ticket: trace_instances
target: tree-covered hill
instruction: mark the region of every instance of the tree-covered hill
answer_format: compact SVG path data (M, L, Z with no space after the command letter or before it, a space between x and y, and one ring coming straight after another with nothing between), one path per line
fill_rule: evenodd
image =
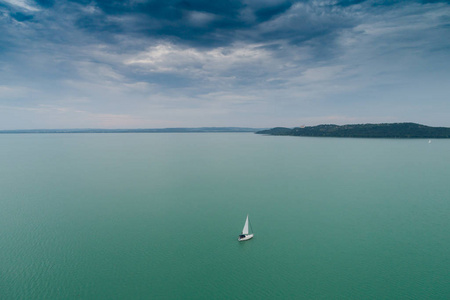
M323 125L291 128L277 127L272 129L255 132L258 134L294 136L327 137L348 137L371 138L450 138L450 128L442 127L434 127L413 123L384 123L382 124L355 124L338 126L340 125Z

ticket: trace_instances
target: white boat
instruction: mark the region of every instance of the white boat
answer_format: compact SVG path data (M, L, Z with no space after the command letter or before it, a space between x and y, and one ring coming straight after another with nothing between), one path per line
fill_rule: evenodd
M251 226L249 223L249 221L248 214L241 234L240 236L239 234L238 241L245 241L250 239L253 238L254 234L252 233Z

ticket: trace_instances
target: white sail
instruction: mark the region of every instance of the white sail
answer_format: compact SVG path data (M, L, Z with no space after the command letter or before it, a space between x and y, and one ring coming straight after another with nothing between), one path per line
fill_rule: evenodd
M249 234L249 225L248 214L247 216L244 227L242 231L242 234L245 235Z
M253 235L251 225L249 221L249 217L247 214L247 216L244 227L242 231L242 234L238 236L238 241L246 241L252 238L253 238L254 234Z

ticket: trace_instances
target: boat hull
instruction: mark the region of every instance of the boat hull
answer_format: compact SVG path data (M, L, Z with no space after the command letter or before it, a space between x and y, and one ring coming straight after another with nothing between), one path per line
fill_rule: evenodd
M249 235L245 235L245 237L238 237L238 241L245 241L250 239L253 238L254 235L252 234L247 234Z

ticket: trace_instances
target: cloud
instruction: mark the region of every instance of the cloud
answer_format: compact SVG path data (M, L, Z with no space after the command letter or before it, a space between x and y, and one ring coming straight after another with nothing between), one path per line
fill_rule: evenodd
M299 119L327 121L326 116L338 116L341 120L401 118L419 118L421 111L431 111L433 106L441 108L435 119L445 123L446 95L450 92L445 81L450 72L450 5L445 1L354 1L317 0L303 1L267 0L217 1L196 0L182 1L99 1L1 1L0 8L0 102L3 107L39 108L43 112L46 107L73 108L65 114L72 119L70 124L95 124L94 119L103 115L129 116L129 124L173 124L179 126L199 125L202 115L205 125L236 125L243 124L266 127L276 122L294 125ZM6 116L0 123L5 124L21 124ZM27 118L17 118L26 123L32 119L32 110L28 110ZM45 114L60 115L57 109L48 109ZM73 111L92 112L91 119L86 112L83 118ZM55 124L64 124L64 118L53 118Z
M136 38L155 38L196 47L222 47L239 42L244 39L251 43L258 43L275 39L289 40L297 43L312 39L318 34L326 35L352 25L352 17L335 6L325 5L320 1L297 2L293 1L201 1L124 1L118 2L93 0L87 6L85 1L76 1L61 1L51 7L51 11L65 14L69 13L74 25L79 29L104 40L115 41L124 35Z
M34 90L27 87L14 85L12 86L4 85L0 85L0 100L6 101L7 100L11 100L18 99L29 96L30 95L34 92L36 92Z
M35 12L40 10L38 7L34 6L32 1L20 0L2 0L2 2L4 2L12 6L13 7L26 10L27 11Z
M202 27L206 26L212 22L213 20L217 18L216 15L209 13L194 11L190 11L192 12L189 12L187 17L191 25L197 27Z
M232 68L238 65L260 63L269 58L270 54L258 44L254 45L244 45L232 47L220 47L206 50L189 47L179 47L173 44L167 43L151 47L124 62L126 65L137 65L150 72L165 72L184 73L188 72L193 75L200 73L214 73Z
M80 110L72 107L65 107L50 105L40 105L33 107L14 107L0 106L1 111L8 111L14 115L17 111L23 112L27 115L38 115L41 122L47 122L51 125L51 121L60 120L58 121L67 120L68 122L65 128L75 128L81 122L94 125L97 128L134 128L142 124L142 120L134 116L123 114L118 114L98 113ZM27 127L23 127L20 129L28 129ZM46 128L54 128L50 126Z

